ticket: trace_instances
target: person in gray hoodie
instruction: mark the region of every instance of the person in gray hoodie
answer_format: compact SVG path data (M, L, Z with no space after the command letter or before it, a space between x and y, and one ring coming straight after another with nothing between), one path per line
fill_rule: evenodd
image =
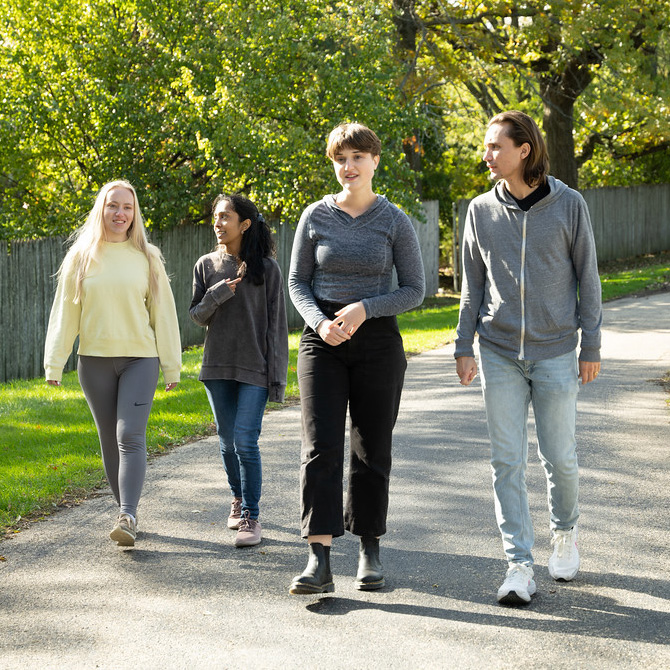
M496 598L505 605L527 604L535 592L532 549L534 541L525 481L528 449L527 426L529 403L533 404L540 458L546 474L553 550L548 566L553 579L569 581L578 573L580 559L577 547L578 493L578 470L575 433L578 386L595 380L600 369L601 292L594 240L587 207L582 195L548 174L549 164L545 141L535 122L523 112L507 111L492 118L488 125L483 158L496 184L489 192L477 197L469 204L463 242L463 281L455 355L460 384L469 385L478 372L473 348L475 332L478 336L481 377L490 439L496 516L509 566Z

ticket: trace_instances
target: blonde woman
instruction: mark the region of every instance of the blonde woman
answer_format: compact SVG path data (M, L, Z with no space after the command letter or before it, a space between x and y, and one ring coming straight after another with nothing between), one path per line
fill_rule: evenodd
M148 242L135 190L126 180L109 182L102 187L85 222L72 236L72 244L58 272L58 285L50 317L45 348L45 368L47 384L60 387L63 368L71 353L75 338L79 335L78 364L79 379L97 427L106 476L120 509L110 538L122 546L134 546L137 530L137 508L146 473L146 430L160 367L163 371L167 392L176 387L180 379L181 347L175 305L160 251Z

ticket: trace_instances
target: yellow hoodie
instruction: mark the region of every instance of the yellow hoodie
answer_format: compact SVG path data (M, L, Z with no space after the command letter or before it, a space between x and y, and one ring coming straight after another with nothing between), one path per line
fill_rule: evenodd
M166 383L178 382L180 378L181 358L181 345L175 304L165 269L155 249L150 246L150 253L155 254L158 279L157 297L151 301L149 290L149 264L146 256L128 240L121 243L104 243L99 258L92 262L82 284L79 304L73 302L76 276L74 267L66 261L58 285L51 312L45 346L45 370L47 379L61 381L63 368L70 355L76 336L79 335L78 355L106 357L158 357Z

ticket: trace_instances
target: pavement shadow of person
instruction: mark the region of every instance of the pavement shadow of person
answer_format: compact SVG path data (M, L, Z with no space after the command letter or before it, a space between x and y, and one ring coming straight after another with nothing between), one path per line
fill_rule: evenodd
M536 632L542 632L644 642L654 644L667 644L670 627L670 614L657 611L619 605L614 599L589 595L581 598L581 606L571 608L571 617L559 616L552 619L536 617L537 608L531 603L525 610L525 615L507 614L508 609L500 606L492 611L476 612L457 609L397 603L389 603L362 601L351 598L324 597L305 606L313 614L332 616L343 616L355 611L376 610L388 613L432 618L479 625L532 630Z
M227 534L222 534L220 541L212 541L189 537L163 534L151 531L138 531L138 545L126 548L133 550L137 553L141 551L148 552L163 553L159 546L178 547L183 547L206 553L216 553L233 548L232 542L235 535L232 531ZM293 540L285 540L267 535L268 530L288 532L289 530L275 524L265 524L266 533L261 544L242 548L235 548L237 552L244 551L256 551L271 547L283 546L295 548L295 550L302 549L304 545L304 541L297 537Z
M133 548L136 554L140 552L151 553L162 553L159 547L162 545L167 545L175 547L186 547L204 552L210 552L217 553L221 551L223 545L219 542L214 542L186 537L179 537L171 535L165 535L154 532L141 531L138 535L138 544Z
M544 566L536 566L538 593L528 606L512 609L497 604L495 598L501 561L481 557L441 554L439 562L445 567L435 570L436 555L415 556L427 552L407 552L415 554L411 560L421 568L412 575L403 575L401 571L388 571L387 586L378 592L380 600L364 600L327 595L305 605L308 612L324 616L342 616L359 610L376 610L384 612L490 626L505 626L509 628L661 644L670 642L670 612L645 606L643 593L658 598L669 599L670 584L662 580L630 577L609 573L580 572L576 580L569 583L557 583L549 577ZM390 602L387 594L393 590L402 597L403 590L425 593L426 605L403 602ZM615 597L599 593L596 589L617 590ZM444 607L436 603L435 596L448 600ZM458 607L459 600L463 602L463 608ZM417 598L410 594L407 599Z

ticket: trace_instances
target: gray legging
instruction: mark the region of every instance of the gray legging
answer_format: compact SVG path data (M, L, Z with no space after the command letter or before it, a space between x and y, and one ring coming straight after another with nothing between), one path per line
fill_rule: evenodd
M96 424L100 442L105 473L121 512L135 516L146 473L146 428L158 380L159 364L158 358L107 357L79 356L78 365L79 380Z

